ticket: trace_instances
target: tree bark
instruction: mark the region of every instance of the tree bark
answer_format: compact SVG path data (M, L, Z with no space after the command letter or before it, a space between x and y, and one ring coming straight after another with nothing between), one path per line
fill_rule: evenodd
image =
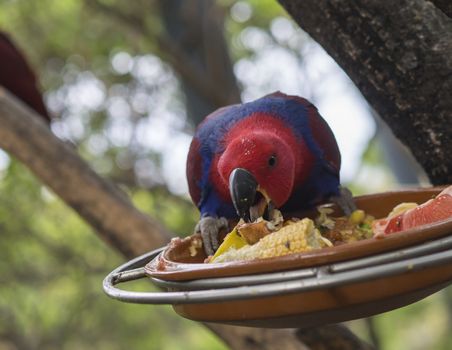
M226 342L232 349L261 350L271 350L275 349L294 350L370 350L374 349L372 346L362 341L344 326L339 324L329 325L312 329L265 329L223 326L218 331L215 327L219 325L210 324L206 325L220 334L226 331L228 335Z
M344 326L338 325L328 325L320 328L305 330L298 330L296 333L300 340L312 350L353 350L357 349L368 350L374 349L371 346L364 343L352 333Z
M358 87L370 104L388 124L394 133L411 151L426 172L433 184L441 184L452 183L452 158L449 153L452 148L452 19L447 16L450 12L450 4L441 0L434 1L416 0L388 1L370 0L345 1L337 0L279 0L295 21L317 41L321 44L346 72ZM436 7L433 2L441 6L442 10Z
M449 0L431 0L431 2L449 17L451 17L452 19L452 2Z

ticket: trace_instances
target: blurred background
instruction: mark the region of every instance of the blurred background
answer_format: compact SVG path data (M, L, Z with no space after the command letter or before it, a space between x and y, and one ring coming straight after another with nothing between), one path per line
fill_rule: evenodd
M416 163L367 104L351 81L319 45L293 23L276 1L140 0L129 2L114 0L0 0L0 30L7 32L25 54L38 75L47 106L53 118L51 129L58 137L71 143L96 171L122 187L140 209L158 218L178 235L190 234L199 215L189 199L185 175L185 160L192 134L204 116L222 105L250 101L277 90L306 97L316 105L335 133L343 156L341 178L356 195L410 186L428 185L428 181ZM226 349L225 345L201 325L178 317L170 307L129 305L110 300L102 292L101 283L104 276L124 260L120 255L102 242L84 222L29 173L25 167L0 150L0 349L201 349ZM356 334L383 349L451 349L452 292L450 288L413 305L366 320L359 320L347 323Z

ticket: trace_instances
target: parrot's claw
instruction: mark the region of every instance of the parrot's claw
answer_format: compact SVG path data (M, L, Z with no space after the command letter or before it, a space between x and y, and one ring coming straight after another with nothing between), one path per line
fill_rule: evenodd
M331 200L339 206L343 211L346 216L350 216L352 212L356 210L357 208L353 198L353 196L351 192L348 188L341 186L339 188L339 195L331 198Z
M222 217L218 218L207 216L201 218L195 228L195 232L201 234L204 249L207 255L208 256L213 255L218 248L219 247L219 243L218 239L219 233L222 228L228 228L228 222L226 218Z

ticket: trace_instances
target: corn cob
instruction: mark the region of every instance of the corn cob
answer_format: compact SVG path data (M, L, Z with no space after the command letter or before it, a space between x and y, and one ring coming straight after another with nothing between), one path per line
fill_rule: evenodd
M224 253L214 258L211 262L223 262L241 260L248 260L274 257L321 248L333 245L327 239L321 236L320 232L316 229L312 220L305 218L285 226L278 231L272 233L262 238L255 245L246 245L239 249L231 248Z

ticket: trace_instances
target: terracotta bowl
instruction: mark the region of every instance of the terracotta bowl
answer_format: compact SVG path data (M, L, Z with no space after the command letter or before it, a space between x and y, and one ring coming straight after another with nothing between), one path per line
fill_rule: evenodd
M282 257L250 261L204 264L205 255L200 248L195 256L191 256L188 248L193 236L171 245L145 267L146 274L151 277L168 282L172 291L183 291L190 280L212 279L230 276L242 276L269 273L279 271L291 271L311 269L317 273L318 286L300 291L289 290L270 296L261 296L239 300L230 300L201 303L182 303L174 306L175 311L183 316L197 321L218 322L249 326L270 327L310 327L325 323L338 322L367 316L383 312L415 302L447 286L452 280L452 259L445 260L440 264L431 263L420 268L411 266L408 259L404 269L386 274L373 275L367 279L363 268L357 273L362 274L360 278L345 278L343 283L328 283L328 276L323 279L318 272L335 264L353 261L394 251L402 251L408 247L420 246L452 235L452 218L444 221L389 235L379 239L374 238L323 249L288 255ZM377 218L385 217L400 202L424 202L436 196L443 188L433 188L381 193L356 197L357 206ZM260 288L268 288L269 284L256 286L258 293ZM301 283L301 280L280 283ZM321 286L325 280L325 287Z
M191 236L175 245L170 244L164 252L146 266L146 271L149 276L165 280L178 281L212 277L235 276L316 266L347 260L384 252L422 243L452 233L452 218L446 222L441 222L390 235L377 239L368 239L343 245L273 258L249 261L243 261L209 264L202 263L206 257L202 249L198 249L195 256L190 255L189 247L195 236ZM421 203L435 197L444 187L390 192L355 197L357 206L376 218L385 217L398 204L402 202L416 202ZM314 213L309 212L297 216L302 217L308 216L313 218ZM336 215L340 215L335 207Z

